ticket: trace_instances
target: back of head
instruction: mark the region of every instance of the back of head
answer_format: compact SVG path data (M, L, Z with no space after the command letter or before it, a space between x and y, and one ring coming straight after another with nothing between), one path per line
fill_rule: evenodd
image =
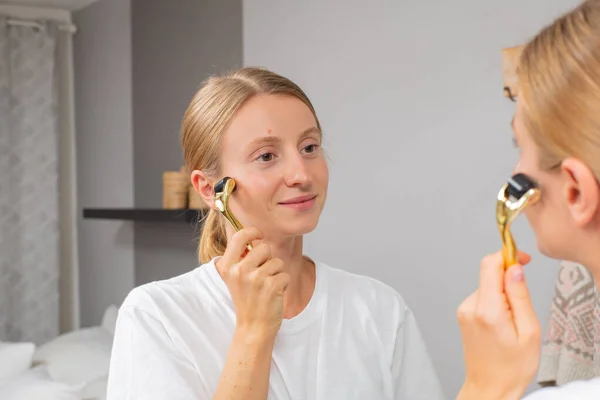
M546 27L527 44L522 53L518 70L520 94L524 103L524 121L527 129L540 151L541 168L547 169L560 163L565 157L575 157L585 163L594 171L596 178L600 178L600 0L590 0L584 2Z
M289 79L265 69L246 67L222 76L212 76L205 81L193 97L184 115L181 133L181 143L185 164L189 171L201 170L216 181L222 178L220 158L222 137L236 112L247 100L258 94L274 94L294 96L304 102L312 112L320 129L319 122L311 102L303 91ZM216 210L210 210L204 223L200 240L199 257L203 264L224 253L227 243L224 219L219 217Z

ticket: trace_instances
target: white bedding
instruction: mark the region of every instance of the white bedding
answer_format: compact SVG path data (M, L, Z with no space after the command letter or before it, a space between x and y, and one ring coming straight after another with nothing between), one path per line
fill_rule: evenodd
M0 384L0 399L5 400L81 400L85 398L82 391L83 387L71 385L52 379L45 364L29 369L19 375L14 379Z
M0 400L105 400L106 389L117 310L117 306L112 306L107 309L99 326L81 329L64 334L38 347L31 343L16 343L0 342Z

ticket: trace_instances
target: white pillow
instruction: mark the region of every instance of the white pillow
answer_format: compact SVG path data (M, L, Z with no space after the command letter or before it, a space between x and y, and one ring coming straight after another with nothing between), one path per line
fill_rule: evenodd
M61 335L39 347L33 355L33 363L47 365L50 376L55 380L74 385L82 384L87 385L95 381L104 379L108 374L109 370L113 336L107 331L100 327L92 327L74 331Z
M10 380L16 377L31 367L32 363L32 358L36 348L34 343L26 342L15 343L11 342L0 342L0 381Z
M110 305L105 311L101 323L101 327L109 331L113 337L115 333L116 323L118 315L118 308L114 305Z
M21 400L82 400L81 387L73 386L52 380L49 374L46 366L38 366L23 373L15 379L0 385L0 399Z
M108 375L105 376L94 381L86 384L83 390L83 399L86 400L99 400L106 399L108 380Z

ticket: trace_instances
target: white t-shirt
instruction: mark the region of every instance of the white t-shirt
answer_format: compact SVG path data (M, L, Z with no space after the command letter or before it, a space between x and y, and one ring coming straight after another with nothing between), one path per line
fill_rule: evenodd
M398 293L389 286L374 279L330 267L316 261L316 281L314 293L307 307L296 317L284 320L275 342L270 373L268 400L376 400L437 400L445 398L415 318ZM116 329L109 375L107 400L210 400L215 393L234 331L236 318L229 291L217 271L214 260L190 272L171 279L151 283L135 288L127 297L120 309Z
M538 390L525 397L524 400L596 400L600 399L600 377L585 381L574 381L559 387L549 387Z

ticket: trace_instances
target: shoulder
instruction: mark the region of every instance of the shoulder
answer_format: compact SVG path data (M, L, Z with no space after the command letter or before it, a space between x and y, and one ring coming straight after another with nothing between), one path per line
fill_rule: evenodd
M600 392L600 378L594 378L594 379L583 381L574 381L560 387L551 387L538 390L523 399L525 400L569 400L571 399L586 400L598 399L598 395Z
M368 308L374 315L383 314L388 316L393 315L397 315L403 320L406 315L410 313L409 307L399 292L391 286L373 277L361 274L351 272L338 268L332 267L320 261L319 266L327 271L328 290L328 297L341 298L351 301L356 305Z
M328 290L337 291L341 292L346 295L351 294L355 295L363 299L381 304L395 304L399 306L406 307L404 300L398 291L391 286L373 277L348 271L330 266L322 262L319 262L321 268L327 270Z
M156 319L161 319L172 312L177 309L185 308L192 304L205 304L202 298L210 295L210 287L213 286L210 271L211 264L205 264L189 272L167 279L147 283L136 287L130 291L120 307L119 314L144 314L149 317L153 317Z

